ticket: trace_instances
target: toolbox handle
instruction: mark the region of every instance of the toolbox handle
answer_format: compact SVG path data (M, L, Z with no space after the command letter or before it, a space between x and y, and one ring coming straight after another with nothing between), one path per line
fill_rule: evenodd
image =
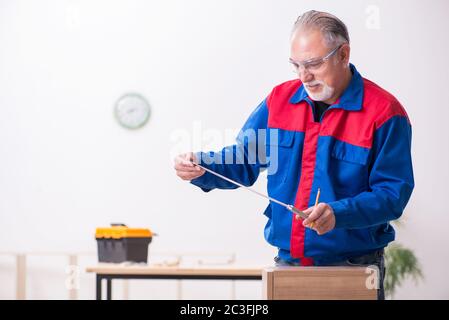
M115 226L120 226L127 227L126 224L122 223L111 223L110 225L114 227Z

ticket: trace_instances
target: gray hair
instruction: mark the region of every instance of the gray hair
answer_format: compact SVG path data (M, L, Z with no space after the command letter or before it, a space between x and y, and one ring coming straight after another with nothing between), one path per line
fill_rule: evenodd
M312 10L305 13L298 17L293 27L292 34L298 29L311 30L319 30L322 34L325 40L327 46L331 47L350 42L349 38L349 34L346 26L340 19L333 15L329 13Z

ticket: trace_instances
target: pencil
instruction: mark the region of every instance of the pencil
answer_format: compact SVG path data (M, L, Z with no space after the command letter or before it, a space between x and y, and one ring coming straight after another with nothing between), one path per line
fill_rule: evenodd
M318 188L317 194L316 196L315 207L317 206L319 202L320 192L320 188ZM314 222L311 222L310 224L310 228L313 228L314 224Z

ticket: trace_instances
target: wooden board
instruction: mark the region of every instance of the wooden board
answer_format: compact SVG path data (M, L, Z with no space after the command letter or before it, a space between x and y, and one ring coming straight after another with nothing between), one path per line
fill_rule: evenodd
M276 300L362 300L373 300L377 299L376 282L378 278L375 269L368 269L364 267L276 267L263 270L263 299Z

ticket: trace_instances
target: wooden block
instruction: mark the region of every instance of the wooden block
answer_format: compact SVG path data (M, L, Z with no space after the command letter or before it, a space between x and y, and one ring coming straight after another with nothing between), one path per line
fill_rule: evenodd
M264 299L273 300L377 300L378 276L378 270L370 267L275 267L263 269L263 293Z

